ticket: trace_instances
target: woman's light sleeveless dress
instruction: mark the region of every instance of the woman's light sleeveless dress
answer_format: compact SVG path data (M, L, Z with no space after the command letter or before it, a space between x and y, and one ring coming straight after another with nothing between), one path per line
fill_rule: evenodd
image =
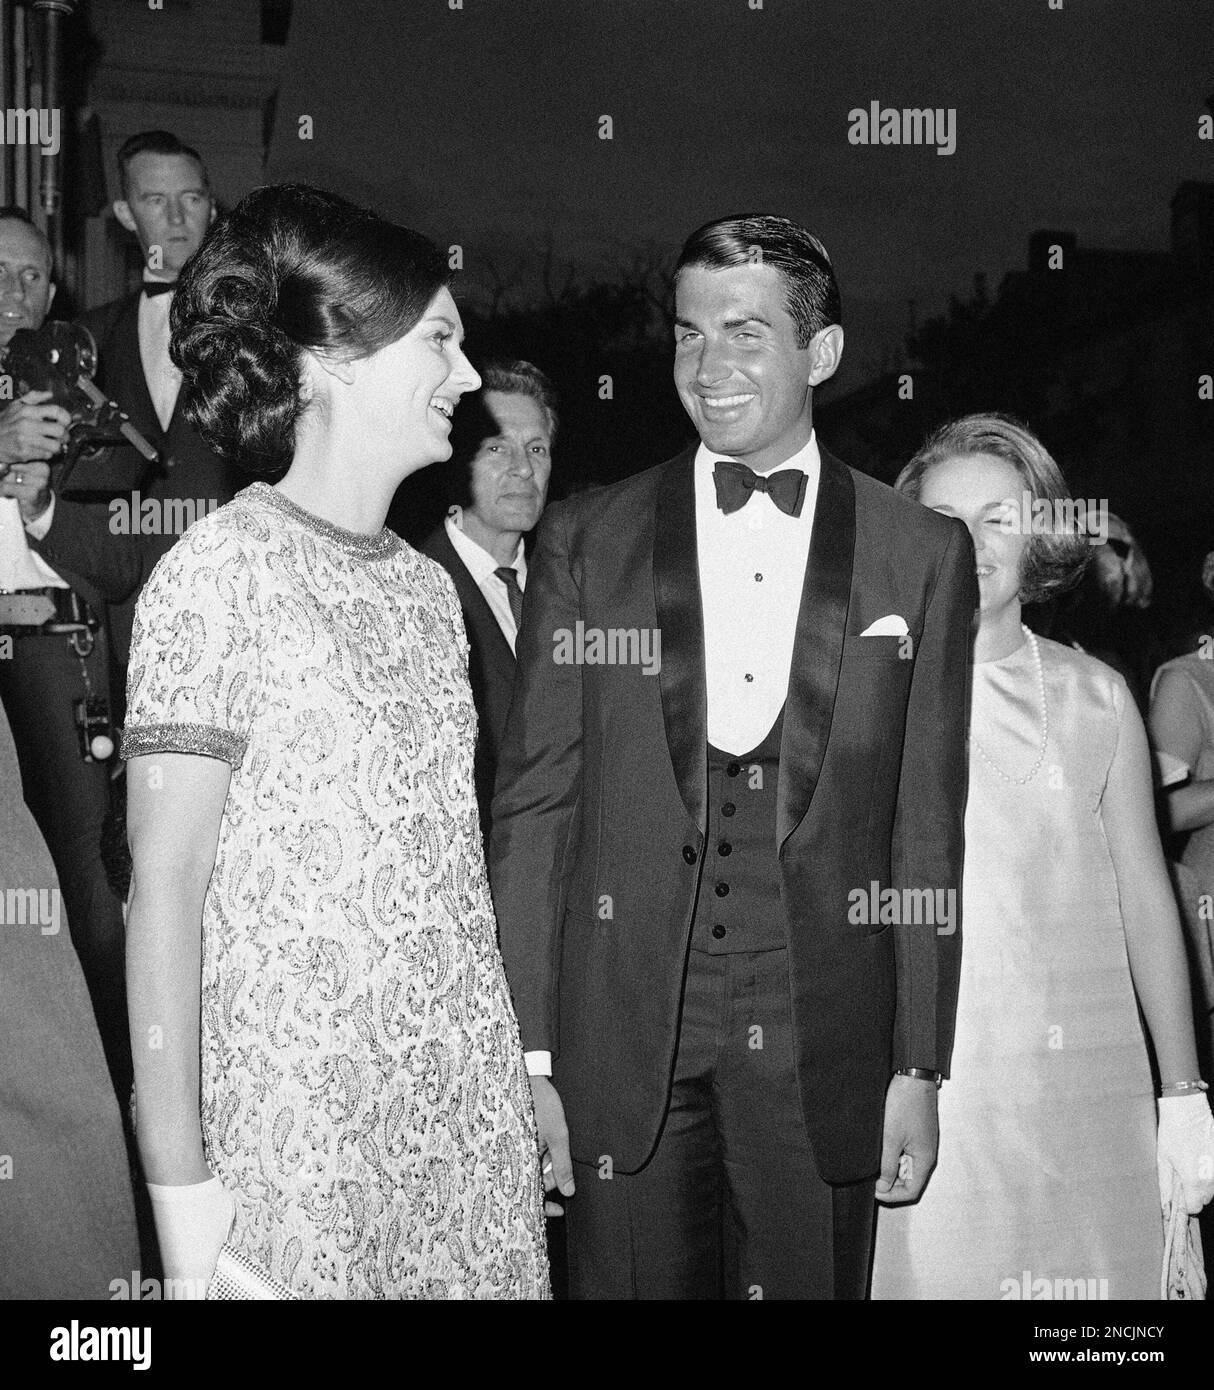
M1122 677L1095 659L1039 638L1049 715L1049 740L1041 767L1026 786L1009 783L971 746L962 909L962 969L952 1074L939 1093L940 1160L918 1205L879 1208L873 1289L875 1299L1159 1298L1164 1236L1155 1163L1155 1104L1146 1048L1132 986L1117 884L1100 817L1101 800L1123 720L1134 709ZM991 758L1012 777L1027 776L1041 747L1041 713L1035 662L1027 641L1006 659L975 665L972 729Z

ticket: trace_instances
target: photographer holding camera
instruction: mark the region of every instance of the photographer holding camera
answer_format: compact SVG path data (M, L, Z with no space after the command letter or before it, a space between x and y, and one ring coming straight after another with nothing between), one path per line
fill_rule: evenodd
M100 837L108 803L109 765L114 748L106 736L104 708L108 690L108 651L96 593L70 572L52 567L29 547L25 527L47 507L50 461L64 450L71 421L68 412L50 400L50 392L32 392L0 403L0 681L0 697L13 732L25 798L49 846L61 884L70 931L85 974L115 1087L124 1104L130 1081L130 1053L126 1028L122 909L107 884L100 853ZM41 328L54 297L50 244L22 209L0 207L0 355L18 330ZM3 377L11 395L12 376Z
M246 480L205 445L185 417L180 375L169 357L169 318L179 273L200 245L216 214L207 171L199 152L166 131L144 131L129 138L117 153L121 197L112 204L115 218L137 241L145 267L140 288L87 312L80 321L94 334L97 350L96 384L126 412L132 424L154 448L156 460L150 465L131 448L118 446L104 463L76 468L67 489L73 496L42 497L43 507L26 526L44 559L84 577L109 606L114 717L121 724L134 605L156 562L176 544L182 525L229 502ZM114 505L129 524L114 526ZM152 514L148 525L140 513Z

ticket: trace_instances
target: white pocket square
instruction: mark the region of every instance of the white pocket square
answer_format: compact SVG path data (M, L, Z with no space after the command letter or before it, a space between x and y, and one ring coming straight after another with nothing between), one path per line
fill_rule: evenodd
M908 627L906 621L901 617L895 614L891 614L878 619L862 632L859 636L908 636Z

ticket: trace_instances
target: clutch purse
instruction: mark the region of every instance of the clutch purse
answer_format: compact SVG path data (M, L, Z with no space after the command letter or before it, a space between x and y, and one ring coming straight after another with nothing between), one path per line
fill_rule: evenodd
M221 1249L213 1275L208 1285L205 1297L209 1300L283 1300L298 1301L298 1297L285 1285L275 1280L243 1252L226 1243Z
M1173 1172L1173 1183L1170 1201L1163 1209L1165 1245L1161 1283L1161 1300L1194 1301L1206 1299L1206 1287L1200 1231L1197 1218L1189 1217L1179 1176Z

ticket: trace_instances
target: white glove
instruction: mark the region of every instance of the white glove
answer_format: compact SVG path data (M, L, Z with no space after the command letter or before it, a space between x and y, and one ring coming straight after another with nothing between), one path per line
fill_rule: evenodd
M201 1300L213 1275L220 1251L230 1232L236 1212L235 1200L215 1176L208 1181L189 1185L148 1185L165 1276L164 1298Z
M1194 1092L1186 1095L1158 1099L1159 1123L1157 1141L1157 1163L1162 1207L1166 1207L1171 1199L1173 1170L1180 1176L1189 1213L1196 1216L1214 1196L1214 1119L1205 1092Z

